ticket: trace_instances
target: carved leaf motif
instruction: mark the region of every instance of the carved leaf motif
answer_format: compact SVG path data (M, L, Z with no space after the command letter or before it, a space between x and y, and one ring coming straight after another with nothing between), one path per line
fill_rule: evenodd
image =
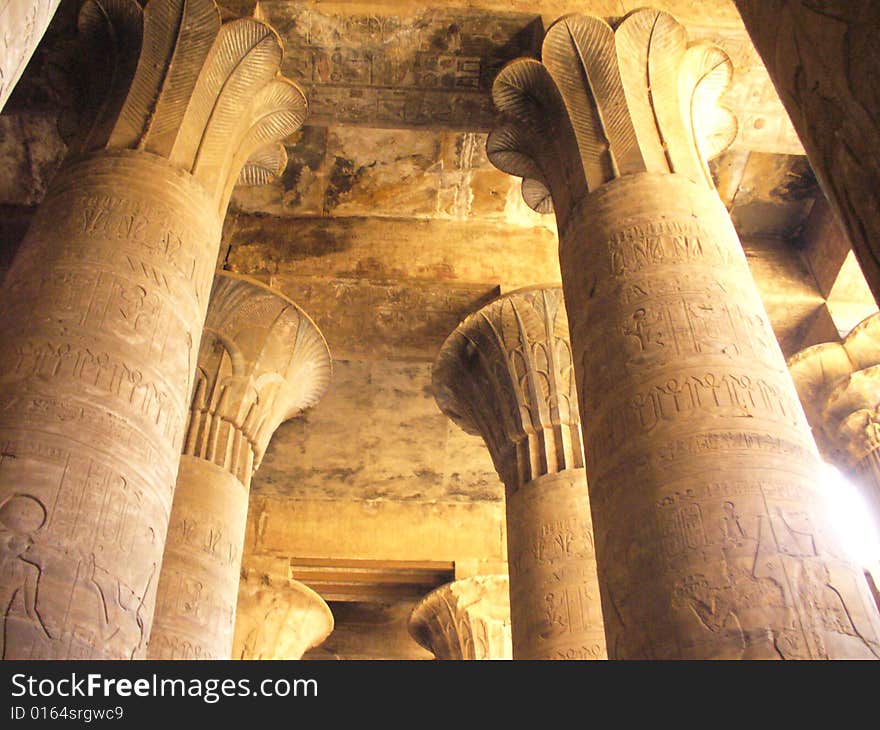
M255 96L247 112L241 115L239 125L242 138L235 156L229 159L228 165L231 172L241 166L242 168L254 158L254 149L263 149L266 142L284 139L300 128L307 114L307 102L303 93L296 85L284 78L276 78L260 90ZM226 182L226 194L220 198L223 206L236 180L225 168L219 177ZM280 174L282 168L275 174Z
M273 143L258 149L253 153L242 168L237 180L237 184L247 186L256 186L268 184L282 174L287 164L288 159L285 147L279 143Z
M561 91L575 134L589 189L593 190L616 176L645 170L626 100L618 68L614 32L603 20L585 15L571 15L562 19L550 28L542 46L542 60Z
M89 64L91 77L84 106L95 115L82 128L78 148L84 152L106 146L127 95L136 69L143 36L143 12L135 0L88 0L81 8L78 18L78 29L90 56Z
M688 176L695 180L702 180L702 165L693 144L692 129L689 116L682 116L681 111L679 79L681 64L687 50L687 36L684 27L668 14L657 11L648 42L648 80L654 113L665 148L671 171ZM642 11L647 14L653 11Z
M738 125L734 114L720 104L720 99L732 80L733 68L731 60L721 48L709 43L698 43L690 46L682 63L681 79L683 115L692 125L695 146L704 162L713 159L730 146L737 135Z
M510 154L514 151L531 160L540 173L526 176L543 182L554 197L554 206L557 212L569 210L568 201L578 198L587 192L587 184L579 153L577 140L566 110L565 104L548 70L540 63L531 59L520 59L503 68L493 85L493 99L499 110L514 121L513 130L505 133L486 150L491 162L498 158L500 165L524 165L524 161Z
M649 77L649 41L655 22L655 15L650 11L642 11L629 14L616 29L615 36L618 63L629 110L646 166L648 172L669 172L669 163L664 150L664 145L654 112Z
M538 213L545 214L552 213L554 209L551 192L544 183L536 179L525 177L522 182L522 196L527 205Z
M171 2L158 3L154 0L145 8L145 51L142 55L140 64L144 66L144 80L137 79L128 100L133 102L132 121L138 121L145 102L152 115L145 118L144 140L140 143L144 148L162 156L169 155L179 132L183 118L201 69L220 28L220 14L213 0L175 0ZM150 62L160 71L148 74ZM163 41L163 37L174 42L170 45ZM139 102L135 101L138 94L143 94Z
M171 161L191 171L198 179L214 181L216 173L222 166L242 110L259 90L274 77L281 58L281 48L276 35L270 28L252 19L233 20L222 26L199 76L193 95L185 115L180 136L172 152Z
M531 141L529 133L519 126L512 124L505 124L498 127L491 132L487 140L486 149L488 158L496 168L514 176L542 181L546 179L535 157L530 153Z

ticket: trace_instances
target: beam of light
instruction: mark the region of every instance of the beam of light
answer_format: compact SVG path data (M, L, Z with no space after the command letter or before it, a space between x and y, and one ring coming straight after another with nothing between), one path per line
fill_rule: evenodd
M826 463L820 481L821 489L828 505L830 519L839 540L852 559L864 568L875 569L880 561L880 535L877 530L875 518L871 513L868 503L855 485L833 466Z

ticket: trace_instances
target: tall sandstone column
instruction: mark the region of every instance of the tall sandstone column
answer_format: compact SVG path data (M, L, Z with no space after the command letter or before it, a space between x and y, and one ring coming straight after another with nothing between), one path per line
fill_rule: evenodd
M276 141L298 129L306 109L301 91L277 74L282 52L276 33L253 18L222 23L212 0L152 0L143 11L136 0L88 0L79 15L80 30L94 58L92 112L38 211L7 276L0 300L0 518L2 549L0 654L8 658L136 658L145 655L200 339L219 248L220 229L230 192L240 174L250 181L278 169L283 155Z
M582 441L567 320L560 288L523 289L499 298L465 319L444 343L433 368L433 388L439 408L468 433L482 435L505 486L513 659L605 659L606 654L582 446Z
M303 584L293 580L281 583L273 582L266 576L250 575L242 579L239 588L239 617L236 624L233 654L233 659L250 660L299 660L305 652L320 645L333 632L334 620L329 607L317 593Z
M328 347L316 326L292 301L257 282L224 272L216 274L202 337L194 390L158 587L155 619L147 657L157 659L231 659L240 573L251 478L259 466L272 435L282 422L295 417L318 402L329 384L331 365Z
M568 15L549 28L540 61L522 58L503 69L493 87L495 103L509 121L491 134L487 151L495 166L524 178L523 195L537 210L556 210L565 303L569 315L607 642L610 658L873 658L880 654L880 618L867 596L861 571L848 560L831 532L815 481L819 456L731 222L716 193L705 161L733 140L736 121L716 104L732 73L728 57L710 43L689 44L682 26L666 13L644 8L629 14L614 32L602 19Z
M816 176L845 230L861 268L876 299L880 300L880 95L880 53L876 51L880 27L880 4L873 0L839 0L833 2L810 0L734 0L745 25L802 142Z
M61 0L0 0L0 110L1 112L44 34Z
M874 314L857 325L843 341L819 344L805 349L790 358L788 364L807 417L822 455L849 477L859 490L869 508L872 522L880 535L880 314Z
M438 660L508 660L512 658L509 583L507 575L483 575L461 579L443 585L432 591L414 607L409 620L409 633L419 644L433 653Z

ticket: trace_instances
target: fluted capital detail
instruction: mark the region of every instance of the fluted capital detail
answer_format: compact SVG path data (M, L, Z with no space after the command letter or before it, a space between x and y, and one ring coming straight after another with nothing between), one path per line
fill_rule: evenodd
M409 632L418 643L435 654L437 659L458 660L479 660L512 659L512 648L510 614L509 581L505 574L473 577L448 583L431 592L415 606L410 616Z
M806 349L789 358L788 365L818 445L827 460L849 469L880 446L880 312L865 319L841 342L819 344Z
M737 134L735 117L718 103L734 72L729 58L721 48L706 42L689 43L684 27L668 13L652 9L639 9L629 14L614 30L602 19L579 14L564 16L550 27L543 43L540 61L522 58L505 66L493 85L493 102L506 119L490 136L486 148L490 161L501 170L523 178L523 197L533 209L548 213L553 207L562 226L573 205L589 192L618 177L642 172L678 173L713 187L707 162L728 147Z
M233 658L245 660L299 660L306 651L321 644L333 632L334 622L332 612L326 603L315 591L296 581L273 582L268 576L250 576L242 577L239 587L239 595L233 653Z
M183 453L207 460L227 469L246 485L259 465L271 437L280 424L316 404L328 388L331 372L330 354L322 334L308 316L293 301L255 280L220 271L215 277L200 349L186 438Z
M567 317L561 287L521 289L498 298L464 320L442 345L433 369L433 392L441 410L468 433L481 435L488 446L499 475L510 491L542 475L583 466L582 441Z
M223 22L215 0L150 0L143 9L137 0L86 0L79 14L79 28L90 60L89 95L84 106L91 115L83 119L79 137L71 146L71 158L107 149L141 150L168 159L172 164L193 175L215 199L221 214L242 171L250 166L265 171L279 169L278 142L300 128L308 109L303 92L278 72L283 52L280 39L268 25L254 18L236 18ZM244 182L261 178L249 168Z

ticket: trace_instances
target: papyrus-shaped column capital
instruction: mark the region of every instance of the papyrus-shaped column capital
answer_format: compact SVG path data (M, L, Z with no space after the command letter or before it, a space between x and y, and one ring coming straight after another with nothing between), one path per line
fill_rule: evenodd
M238 618L236 627L233 658L247 660L299 660L306 651L321 644L333 631L334 621L331 610L317 593L303 584L292 580L281 583L271 581L267 576L250 575L242 578L239 588Z
M87 0L81 8L78 22L90 68L88 89L79 134L70 147L71 160L103 150L139 150L167 159L177 168L192 174L216 201L218 212L224 213L231 190L239 179L252 185L282 171L287 158L279 142L302 126L307 107L302 90L278 73L283 49L275 31L255 18L237 18L222 23L220 10L213 0L150 0L143 9L137 0Z
M678 173L712 188L712 180L706 162L730 146L737 132L736 118L718 103L732 76L732 64L724 51L707 42L689 43L684 27L668 13L653 9L639 9L629 14L614 30L602 19L580 14L566 15L551 26L542 45L542 60L520 59L505 66L493 85L493 101L506 120L490 136L486 147L490 161L501 170L522 178L525 202L541 213L555 208L561 228L574 206L589 192L618 177L639 173Z
M443 344L434 366L432 386L440 409L468 433L481 435L489 448L497 471L508 489L512 491L540 476L583 466L581 433L567 319L560 287L519 290L500 297L465 319Z
M873 314L857 325L843 341L819 344L805 349L790 358L788 365L818 445L825 459L848 470L880 447L880 314Z
M214 463L226 469L248 487L253 473L258 467L270 439L279 425L317 403L328 387L331 373L331 359L325 340L316 325L294 302L257 281L225 272L216 274L201 344L190 413L183 453Z
M512 658L509 583L507 575L473 576L446 584L430 592L414 607L409 620L409 632L419 644L435 654L436 659L461 660L495 660Z

